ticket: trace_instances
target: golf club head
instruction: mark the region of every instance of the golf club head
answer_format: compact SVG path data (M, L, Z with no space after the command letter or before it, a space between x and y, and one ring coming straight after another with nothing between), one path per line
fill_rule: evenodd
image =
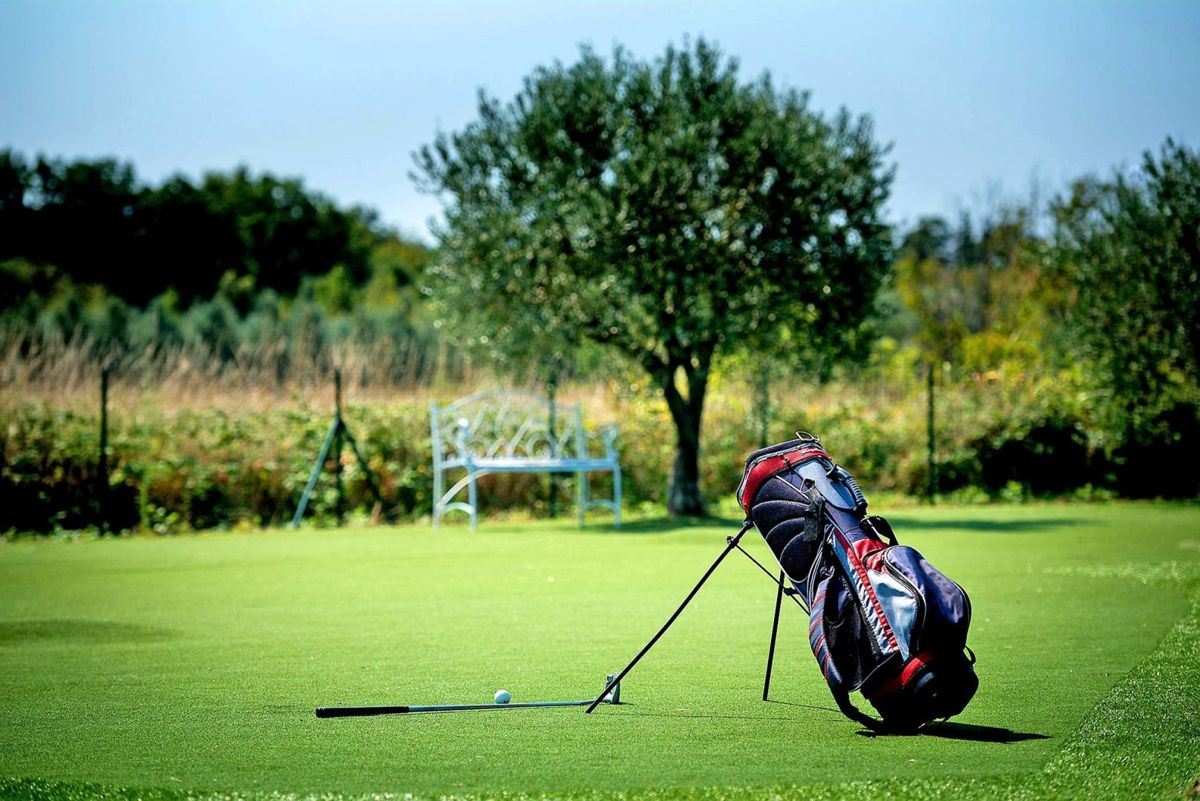
M620 704L620 682L612 686L611 691L604 696L603 701L612 704ZM617 674L607 674L604 686L607 687L618 675Z

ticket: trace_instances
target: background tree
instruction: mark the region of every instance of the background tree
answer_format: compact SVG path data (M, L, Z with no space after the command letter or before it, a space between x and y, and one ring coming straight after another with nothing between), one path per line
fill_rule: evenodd
M702 413L713 362L720 354L764 349L837 354L853 344L889 259L889 233L880 216L892 177L868 119L841 111L830 119L809 108L807 94L775 90L767 76L749 84L739 83L736 64L702 39L693 48L671 49L652 63L640 62L618 47L609 63L585 47L577 64L537 69L508 105L481 94L478 120L457 134L442 134L416 155L419 181L444 199L445 223L436 231L441 244L434 300L462 332L501 351L567 347L588 341L613 348L643 367L662 392L676 428L677 448L668 506L676 514L703 513L698 464Z
M1000 366L987 361L1004 359L1003 351L1021 343L1042 346L1046 337L1053 337L1051 286L1040 262L1041 241L1033 229L1037 210L1028 204L1010 203L989 211L976 220L964 212L955 226L940 217L924 217L903 237L894 269L893 287L904 318L887 322L889 329L916 343L934 364L944 362L982 371ZM1022 358L1037 358L1036 354L1022 354Z
M1117 175L1110 181L1085 180L1077 182L1069 195L1056 203L1055 253L1076 295L1071 316L1083 351L1098 366L1125 427L1134 430L1146 425L1167 404L1188 395L1194 405L1200 381L1200 154L1168 139L1157 155L1146 151L1139 172Z
M305 276L323 275L339 264L357 284L370 279L372 251L391 235L369 210L338 208L330 198L305 188L301 180L253 174L243 167L228 173L210 172L197 182L179 175L154 188L139 183L132 164L109 159L71 162L40 157L30 163L10 149L0 153L0 261L20 259L36 265L52 266L76 283L102 285L125 300L140 306L170 287L186 302L213 295L227 274L251 278L251 288L295 294Z

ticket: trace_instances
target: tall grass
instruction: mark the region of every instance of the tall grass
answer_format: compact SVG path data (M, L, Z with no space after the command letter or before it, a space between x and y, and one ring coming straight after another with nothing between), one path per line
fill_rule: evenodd
M94 527L104 518L112 528L167 532L200 528L278 525L290 519L333 415L333 370L342 370L346 417L382 487L388 511L408 520L430 514L432 484L428 405L500 385L545 392L534 377L505 379L460 357L447 344L429 352L390 351L380 343L246 343L227 351L184 344L119 352L117 358L84 336L27 348L5 343L0 367L0 530L50 531ZM915 353L882 349L876 361L822 383L784 372L771 377L763 408L758 375L729 366L714 376L705 413L702 449L702 485L713 502L731 497L747 453L759 446L765 412L766 439L777 442L801 428L821 435L836 458L856 473L873 496L917 497L929 486L924 374ZM1010 369L979 375L940 374L936 399L938 492L961 500L1014 499L1066 492L1103 495L1104 452L1091 425L1077 376ZM628 505L655 507L664 502L675 445L674 427L658 392L637 371L611 367L608 372L570 380L557 390L562 403L582 402L588 426L616 422ZM480 494L486 513L542 514L549 508L547 477L523 475L486 478ZM111 367L109 502L101 509L97 490L99 377L103 365ZM381 515L362 472L348 454L343 458L347 509L358 520ZM337 499L328 476L310 505L312 521L332 522ZM563 510L571 503L570 477L559 482ZM609 491L597 478L596 493ZM289 358L277 361L283 344Z
M426 393L430 387L469 385L492 377L442 342L430 343L416 338L331 342L311 337L290 338L283 334L235 345L200 342L130 345L102 341L82 330L67 336L29 337L9 329L0 341L0 406L37 401L69 406L90 405L98 390L100 373L107 368L113 381L114 400L127 403L146 398L166 410L209 407L269 408L282 402L315 405L330 390L335 370L340 370L345 391L363 399L380 400L403 394Z

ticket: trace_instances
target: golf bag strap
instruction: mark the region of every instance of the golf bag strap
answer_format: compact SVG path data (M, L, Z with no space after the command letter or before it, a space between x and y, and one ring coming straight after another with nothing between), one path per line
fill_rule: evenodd
M880 720L873 719L855 707L851 701L847 693L839 689L834 689L833 694L841 712L848 718L874 731L883 731L887 729L886 723Z

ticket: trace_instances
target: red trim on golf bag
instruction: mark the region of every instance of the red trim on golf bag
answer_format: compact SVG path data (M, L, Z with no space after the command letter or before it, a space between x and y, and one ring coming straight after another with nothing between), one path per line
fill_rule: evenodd
M797 462L814 458L830 458L824 449L817 443L807 441L786 450L765 455L753 464L749 464L737 492L738 500L744 511L749 512L749 506L764 481L777 474L792 467Z
M870 700L874 700L884 697L901 689L910 682L920 669L933 662L935 658L931 653L924 651L917 654L910 659L899 674L885 681L879 685L869 690L864 690L864 696Z
M870 603L875 617L870 621L881 629L887 644L894 651L900 651L900 646L877 594L860 557L860 547L864 542L869 546L873 544L868 540L860 540L852 546L847 542L846 535L835 527L835 533L847 563L854 573L858 581L858 590L861 597L865 597ZM881 560L884 545L880 542L875 550L880 552L877 555Z

